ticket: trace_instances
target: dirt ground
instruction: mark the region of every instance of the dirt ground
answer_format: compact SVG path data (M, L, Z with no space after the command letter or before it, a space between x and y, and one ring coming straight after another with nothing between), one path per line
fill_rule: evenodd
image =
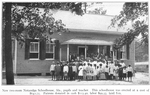
M148 85L149 83L149 73L145 73L137 72L133 78L133 81L132 82L124 81L107 80L103 80L89 81L76 81L78 80L72 81L52 81L50 76L15 76L15 85L28 85L26 86L35 85L42 85L40 86L47 85L90 85L88 84L93 85ZM6 85L6 79L3 79L2 81L2 85Z

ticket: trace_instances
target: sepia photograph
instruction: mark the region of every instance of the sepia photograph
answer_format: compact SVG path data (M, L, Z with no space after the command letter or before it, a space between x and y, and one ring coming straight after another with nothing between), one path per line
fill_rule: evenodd
M22 86L33 86L40 85L38 86L65 85L149 85L149 39L148 41L149 33L149 28L148 30L149 23L148 2L116 2L110 1L112 2L2 2L2 38L1 36L2 44L2 56L2 69L1 85L5 86L9 85Z

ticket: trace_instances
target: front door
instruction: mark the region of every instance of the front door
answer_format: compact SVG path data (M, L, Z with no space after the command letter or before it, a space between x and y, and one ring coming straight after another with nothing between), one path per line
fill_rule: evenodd
M78 51L79 56L84 56L85 59L85 47L80 47L79 46Z

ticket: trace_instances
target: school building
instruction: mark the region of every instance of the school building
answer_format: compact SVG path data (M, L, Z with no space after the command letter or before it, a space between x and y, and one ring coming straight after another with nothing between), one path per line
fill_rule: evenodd
M73 13L66 11L55 11L53 15L56 20L61 19L62 21L66 26L66 27L69 31L70 32L55 33L51 35L50 35L54 40L53 44L49 42L44 40L40 41L37 39L32 40L28 38L22 47L20 46L18 41L14 39L14 50L13 48L14 56L14 63L13 61L14 67L14 73L19 75L20 74L38 74L45 75L49 72L49 68L52 63L52 61L56 60L63 61L69 61L70 52L71 53L76 54L80 56L82 54L86 60L87 55L93 53L101 53L107 56L108 59L113 61L116 60L121 60L121 59L125 60L125 65L131 64L133 68L134 67L134 63L135 57L134 59L135 54L134 47L134 40L130 45L126 45L122 47L119 51L113 50L112 47L114 40L119 37L124 33L127 32L126 30L114 28L109 28L110 23L113 16L105 15L85 14L81 16L76 15Z

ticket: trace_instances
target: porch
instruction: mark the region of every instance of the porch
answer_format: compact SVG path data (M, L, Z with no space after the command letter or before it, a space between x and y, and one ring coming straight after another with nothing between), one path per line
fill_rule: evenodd
M113 55L112 46L113 42L101 40L87 39L71 39L67 41L66 41L62 43L61 42L60 51L60 61L67 61L78 60L82 58L82 59L86 59L93 58L91 59L102 57L108 60L112 60L111 61L113 60Z

